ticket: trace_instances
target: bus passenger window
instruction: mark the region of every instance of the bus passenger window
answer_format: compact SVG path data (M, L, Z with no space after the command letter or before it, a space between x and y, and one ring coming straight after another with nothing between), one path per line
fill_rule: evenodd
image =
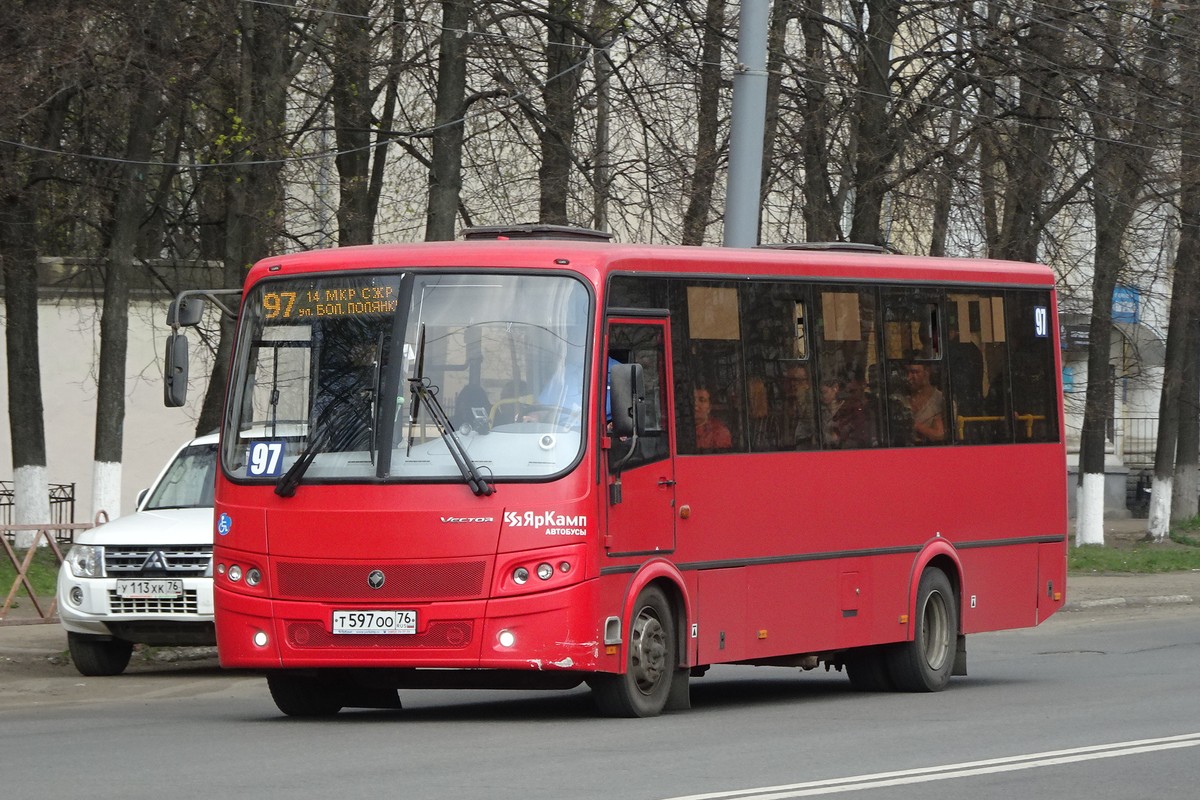
M955 442L966 444L1002 443L1011 441L1011 421L1007 409L1007 391L1005 385L1008 357L1004 297L1000 294L991 295L948 293L946 299L948 343L946 357L949 379L948 421Z
M810 288L802 284L779 282L751 282L739 287L744 334L743 346L746 372L746 444L751 452L815 449L818 445L816 405L809 348L809 306Z
M938 290L894 288L883 290L885 356L888 367L888 397L889 441L892 446L943 444L952 441L948 427L941 322L941 294Z
M879 345L876 292L869 288L828 287L818 290L814 296L815 332L813 345L820 382L821 415L819 431L822 449L852 449L878 446L882 427L882 389L879 372Z
M1056 374L1053 346L1054 340L1050 328L1051 298L1047 292L1015 291L1008 294L1008 326L1011 381L1009 385L1015 440L1019 442L1056 442L1059 438L1056 398Z

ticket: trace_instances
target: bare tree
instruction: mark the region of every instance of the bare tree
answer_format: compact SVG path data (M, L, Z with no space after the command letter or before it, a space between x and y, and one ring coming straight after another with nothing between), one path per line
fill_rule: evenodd
M92 23L88 14L68 3L13 0L0 17L0 142L0 265L3 269L10 443L14 475L15 523L36 524L50 520L38 324L38 258L49 184L54 177L58 159L51 154L59 147L70 103L88 77L88 42L82 31ZM18 548L31 545L33 533L23 533L15 538Z
M1089 329L1088 383L1082 429L1076 516L1076 545L1103 544L1106 425L1112 413L1109 368L1112 337L1112 297L1119 278L1125 269L1128 250L1126 238L1138 206L1149 190L1152 146L1161 137L1158 122L1164 115L1160 103L1166 54L1161 14L1143 20L1126 14L1123 9L1109 8L1095 19L1097 30L1089 30L1089 20L1080 23L1098 51L1096 79L1078 88L1076 95L1089 101L1088 111L1094 135L1093 202L1096 242L1092 276L1092 310ZM1129 55L1140 41L1140 58Z
M429 169L429 198L425 237L427 241L453 239L462 186L462 158L465 134L467 67L467 53L469 38L468 24L473 4L467 0L446 0L442 5L442 27L439 39L437 86L434 119L432 153Z

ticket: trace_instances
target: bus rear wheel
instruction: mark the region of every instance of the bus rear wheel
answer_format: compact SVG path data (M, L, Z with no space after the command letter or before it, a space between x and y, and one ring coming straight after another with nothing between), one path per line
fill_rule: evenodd
M638 596L626 646L626 671L622 674L596 674L589 681L597 707L603 715L614 717L649 717L659 715L666 705L678 663L677 640L671 607L664 593L656 587L648 587Z
M918 588L913 640L892 646L888 651L888 668L897 690L912 692L931 692L943 690L949 682L955 659L957 636L957 599L950 581L941 569L929 568L923 572Z
M315 677L285 672L278 672L267 675L268 687L273 700L280 711L289 716L296 717L323 717L335 715L343 708L340 688L332 682Z

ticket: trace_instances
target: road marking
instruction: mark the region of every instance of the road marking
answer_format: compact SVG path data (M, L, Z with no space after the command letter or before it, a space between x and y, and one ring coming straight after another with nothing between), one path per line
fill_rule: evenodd
M953 764L749 789L688 795L667 800L781 800L928 782L981 775L1016 771L1189 747L1200 746L1200 732L1175 736L1098 745Z

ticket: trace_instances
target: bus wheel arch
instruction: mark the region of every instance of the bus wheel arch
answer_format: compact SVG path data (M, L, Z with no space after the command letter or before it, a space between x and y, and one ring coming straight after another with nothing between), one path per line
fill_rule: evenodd
M955 669L959 657L960 605L960 592L951 576L958 576L950 559L938 557L930 560L920 572L911 621L912 635L910 639L889 648L886 655L888 671L897 690L912 692L932 692L944 689Z
M646 583L638 589L625 621L622 649L624 656L623 670L619 673L596 673L588 679L596 705L602 715L615 717L649 717L659 715L663 710L687 708L687 672L681 667L686 619L682 595L677 584L667 578L657 578Z

